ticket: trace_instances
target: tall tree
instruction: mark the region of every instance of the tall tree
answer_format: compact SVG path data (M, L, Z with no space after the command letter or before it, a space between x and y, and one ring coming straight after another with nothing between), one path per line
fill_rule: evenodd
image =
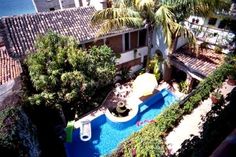
M204 0L142 0L113 0L113 7L98 11L94 14L91 21L95 25L100 24L102 29L98 32L98 36L109 32L116 29L120 29L124 27L137 28L144 27L147 29L148 43L148 55L147 64L148 66L151 53L151 47L154 29L158 26L161 26L165 37L165 42L169 48L169 52L172 52L175 44L174 40L179 36L184 36L188 38L191 43L195 43L195 39L192 33L183 26L177 22L177 19L174 13L178 13L179 17L177 18L180 19L186 16L182 16L196 13L202 15L208 15L216 10L220 9L221 4L228 4L222 0L210 0L212 1ZM187 9L180 9L185 8Z
M116 58L111 49L106 46L94 47L90 48L88 52L78 48L78 44L74 39L58 35L52 32L40 37L36 43L36 52L31 54L26 61L28 67L30 79L32 83L31 91L33 89L35 91L30 93L29 98L30 104L50 106L53 107L63 107L68 109L80 111L80 114L83 114L85 109L90 109L94 107L94 96L96 91L106 86L112 82L115 75L115 69L116 71L115 62Z

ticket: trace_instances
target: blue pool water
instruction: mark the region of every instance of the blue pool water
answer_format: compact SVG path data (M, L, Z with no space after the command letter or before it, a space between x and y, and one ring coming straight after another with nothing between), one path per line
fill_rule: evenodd
M72 143L66 143L65 145L68 157L96 157L108 154L112 152L119 144L121 142L131 135L132 133L136 132L142 128L142 127L148 123L144 123L143 125L138 125L134 123L130 124L126 128L120 129L115 128L108 122L104 114L95 119L91 122L92 130L92 137L90 141L86 142L81 141L79 137L79 129L75 130L73 134L73 139ZM142 122L149 121L153 119L158 115L168 106L173 103L176 99L176 97L166 90L162 90L162 91L151 97L138 106L140 106L139 113L137 118L137 122Z

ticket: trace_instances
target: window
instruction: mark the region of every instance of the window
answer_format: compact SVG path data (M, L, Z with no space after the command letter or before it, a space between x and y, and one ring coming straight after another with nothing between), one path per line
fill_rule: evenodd
M130 49L129 45L130 47L130 39L129 41L130 37L129 33L126 33L125 36L125 51L129 50Z
M55 11L55 8L49 8L50 11Z
M138 47L138 31L134 31L136 32L131 32L130 35L130 49L134 49Z
M147 46L146 45L146 29L139 31L139 47Z
M208 25L215 25L217 20L216 18L210 18L208 22Z
M219 25L219 26L217 27L222 29L226 27L227 23L227 21L226 20L222 20Z

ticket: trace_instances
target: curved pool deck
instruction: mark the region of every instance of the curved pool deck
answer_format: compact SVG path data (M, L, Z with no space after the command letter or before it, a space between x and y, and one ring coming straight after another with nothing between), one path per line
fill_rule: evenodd
M175 101L176 101L176 97L166 89L164 89L152 96L139 105L139 112L136 121L128 122L125 128L123 125L120 129L116 124L115 128L109 121L103 113L91 121L92 131L92 137L90 141L86 142L81 141L79 137L79 128L74 130L73 135L73 141L70 143L66 143L65 146L68 157L96 157L105 155L111 153L119 144L119 143L123 141L133 133L138 131L144 126L152 120L158 115L167 107Z

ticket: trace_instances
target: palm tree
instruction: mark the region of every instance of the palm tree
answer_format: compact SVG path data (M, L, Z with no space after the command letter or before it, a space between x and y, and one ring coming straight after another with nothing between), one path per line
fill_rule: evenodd
M216 12L221 12L222 10L227 11L229 10L231 4L231 0L162 0L162 3L165 5L169 6L175 15L176 15L177 21L183 21L183 20L191 15L199 15L204 17L208 17L214 15L215 15Z
M219 2L224 0L212 0L208 2L210 0L114 0L113 7L98 11L94 14L91 20L92 24L96 25L100 23L101 27L98 33L98 36L105 34L113 30L120 29L124 27L137 28L145 27L147 29L148 45L148 50L147 65L149 64L149 60L151 55L151 47L154 29L158 26L161 26L165 37L165 42L168 47L170 52L172 52L175 46L174 42L178 36L184 36L188 38L191 43L195 43L195 39L192 33L183 26L177 22L176 17L174 13L176 11L180 11L180 13L194 13L198 13L202 15L207 15L213 12L217 9L219 5L212 5ZM187 9L183 10L179 10L180 7L186 7ZM191 12L189 9L197 9Z

